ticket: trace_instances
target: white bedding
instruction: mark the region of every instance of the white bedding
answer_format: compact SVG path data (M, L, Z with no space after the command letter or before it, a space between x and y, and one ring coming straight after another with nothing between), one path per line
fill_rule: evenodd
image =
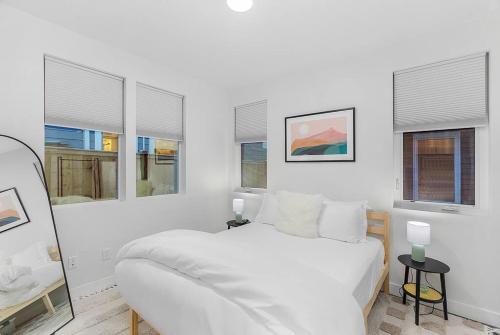
M116 269L116 276L121 292L129 304L138 311L161 333L179 335L274 334L241 305L219 291L215 291L211 285L180 273L157 262L139 257L119 260ZM251 224L243 227L222 232L216 235L221 244L257 246L254 257L257 261L261 258L269 260L284 258L294 260L298 277L306 269L315 269L319 275L330 279L331 285L323 291L335 291L335 287L341 287L357 300L356 308L359 313L370 297L381 272L383 264L383 243L371 237L366 243L353 244L327 239L306 239L292 236L277 232L273 226L260 224ZM343 334L346 326L337 321L333 326L336 334ZM350 303L335 301L331 304L341 309L334 312L338 314ZM324 320L329 327L338 315ZM359 322L344 316L346 322ZM363 324L354 326L359 328L363 332Z
M48 287L63 278L62 266L60 262L51 261L45 265L33 269L31 275L35 282L36 286L30 289L27 289L10 292L0 292L0 309L4 309L11 307L29 300L41 293Z

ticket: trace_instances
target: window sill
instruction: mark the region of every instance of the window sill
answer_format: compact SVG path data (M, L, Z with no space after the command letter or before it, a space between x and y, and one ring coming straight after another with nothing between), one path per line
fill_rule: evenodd
M56 205L52 204L51 205L54 211L62 210L81 207L92 206L98 206L104 204L112 204L119 203L123 200L117 199L105 199L107 200L88 201L84 202L80 202L61 204Z
M395 200L393 206L394 208L398 209L415 210L420 211L440 213L449 214L464 215L477 216L484 216L488 215L487 210L479 208L475 206L463 205L446 204L426 202L416 202L404 200Z
M233 192L236 193L250 194L254 194L259 195L264 194L268 192L268 190L263 188L248 188L236 187Z

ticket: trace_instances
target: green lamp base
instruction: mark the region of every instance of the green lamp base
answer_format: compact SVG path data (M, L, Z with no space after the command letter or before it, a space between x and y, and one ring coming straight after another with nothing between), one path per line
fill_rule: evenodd
M243 214L237 214L236 213L235 218L236 223L241 223L243 222L242 215Z
M415 243L412 247L411 259L416 262L424 263L425 261L425 247L422 245L415 245Z

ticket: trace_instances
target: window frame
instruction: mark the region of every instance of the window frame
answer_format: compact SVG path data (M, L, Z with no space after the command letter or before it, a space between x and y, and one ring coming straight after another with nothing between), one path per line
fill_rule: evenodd
M177 161L176 172L177 182L176 180L177 186L177 192L173 193L162 194L142 196L137 196L137 188L135 188L135 192L134 197L137 199L146 199L154 197L159 197L174 196L182 194L184 189L184 185L182 183L183 179L182 170L182 165L181 167L182 162L183 154L182 156L183 151L183 147L184 141L171 140L165 139L146 136L142 136L135 134L135 144L134 149L135 155L135 159L137 159L137 143L139 137L152 139L157 140L163 140L168 141L177 142ZM135 173L134 178L135 182L137 182L137 169Z
M234 149L235 153L234 155L235 159L234 164L235 168L234 179L234 192L243 193L249 193L260 194L267 193L268 186L268 160L269 156L268 151L268 141L257 141L255 142L235 142ZM242 145L251 143L266 143L267 148L266 149L266 188L243 187L242 184Z
M124 187L121 182L125 167L123 155L124 151L123 147L126 145L125 140L124 134L116 133L111 134L117 135L118 149L116 153L117 154L116 183L116 198L112 198L100 200L96 200L83 202L78 202L62 204L50 204L54 208L66 208L82 206L90 206L104 202L109 203L122 201L124 197L123 191ZM45 140L46 132L46 126L53 126L55 125L44 123L44 141L43 145L44 169L46 169L45 163L46 149L46 144ZM79 128L63 126L55 126L57 127L69 128L74 129L86 131L96 131L100 132L105 133L105 131L83 128ZM98 152L97 150L87 150L92 151Z
M403 133L394 133L394 199L393 208L422 211L469 215L485 215L487 211L488 199L488 189L487 185L488 175L488 154L489 150L488 143L488 137L489 135L487 127L475 127L475 205L466 205L462 204L412 200L404 200L403 195L403 187L404 183L403 176ZM449 132L443 132L443 137L452 133L457 129L443 129ZM425 139L425 134L419 134L419 139Z

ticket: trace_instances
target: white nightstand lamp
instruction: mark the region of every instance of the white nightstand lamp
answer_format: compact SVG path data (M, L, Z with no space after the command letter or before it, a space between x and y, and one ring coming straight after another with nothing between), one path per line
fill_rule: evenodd
M244 211L244 199L233 199L233 211L235 214L235 219L237 223L242 223L242 215Z
M417 262L425 263L425 245L430 245L430 225L427 223L415 221L408 221L407 226L407 240L412 244L412 248L411 259Z

